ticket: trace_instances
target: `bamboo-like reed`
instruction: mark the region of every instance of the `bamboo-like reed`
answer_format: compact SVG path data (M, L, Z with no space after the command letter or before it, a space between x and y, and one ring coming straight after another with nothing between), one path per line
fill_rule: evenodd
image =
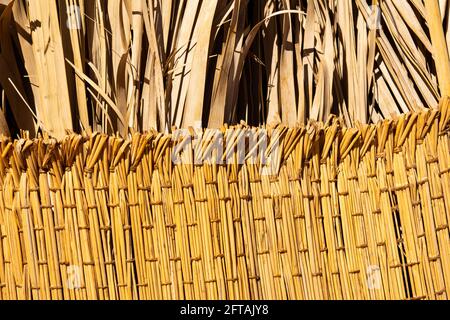
M247 146L244 163L239 163L238 146L249 133L261 133L262 129L241 125L220 129L224 134L223 153L212 147L215 130L207 129L196 139L189 138L202 133L193 130L184 138L152 131L146 134L134 134L130 140L98 134L70 135L60 142L45 135L33 140L24 132L21 138L13 141L5 137L0 138L1 159L0 166L1 195L0 203L0 299L281 299L448 299L450 294L449 251L450 164L449 157L450 98L442 99L439 109L404 115L397 120L387 120L375 125L362 125L357 128L346 128L338 118L332 117L326 124L310 122L309 126L268 128L267 164ZM180 142L185 143L180 163L174 162L174 149ZM229 160L225 164L214 161L221 158ZM258 135L257 142L263 143L264 135ZM195 159L206 159L196 164Z

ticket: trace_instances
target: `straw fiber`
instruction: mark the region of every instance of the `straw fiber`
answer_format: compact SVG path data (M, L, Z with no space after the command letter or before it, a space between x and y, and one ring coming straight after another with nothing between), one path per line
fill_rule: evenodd
M287 128L283 127L268 128L269 137L265 154L270 161L264 162L247 147L244 164L239 162L238 146L248 135L263 145L263 128L251 128L244 124L222 129L226 148L221 157L228 160L220 164L220 152L212 149L214 130L206 129L200 139L157 133L134 134L130 140L98 134L80 136L71 134L59 142L47 137L29 139L26 132L17 141L1 138L0 185L0 299L390 299L448 299L450 295L450 149L449 140L450 100L444 99L438 109L405 115L395 120L386 120L376 125L361 125L356 128L345 128L339 119L331 118L326 124L311 123L304 127ZM174 146L184 146L176 160Z

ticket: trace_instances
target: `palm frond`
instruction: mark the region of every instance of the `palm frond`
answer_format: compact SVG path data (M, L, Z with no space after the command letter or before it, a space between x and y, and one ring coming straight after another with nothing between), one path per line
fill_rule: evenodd
M281 122L290 127L309 120L326 121L331 113L341 117L347 125L375 122L407 112L436 107L441 97L450 95L450 65L449 61L450 23L450 2L434 0L365 0L349 1L327 0L213 0L209 1L177 0L117 0L48 0L42 1L16 0L1 8L0 75L0 89L5 95L2 118L9 117L14 121L8 121L9 131L28 130L33 134L40 130L60 138L68 131L97 131L125 136L133 132L154 129L167 133L174 127L220 127L223 123L233 124L243 120L252 125Z

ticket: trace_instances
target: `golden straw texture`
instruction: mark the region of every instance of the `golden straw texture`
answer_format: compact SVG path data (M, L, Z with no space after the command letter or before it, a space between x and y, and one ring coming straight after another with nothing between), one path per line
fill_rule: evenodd
M449 141L450 99L442 99L439 109L410 114L374 125L345 128L339 119L332 117L326 124L311 123L305 127L286 127L268 128L269 137L265 154L270 160L265 164L247 148L245 163L238 163L237 147L249 132L263 146L262 128L248 127L244 124L222 129L225 145L223 155L211 150L212 138L218 132L207 128L199 141L183 138L181 144L174 135L158 133L136 134L129 140L98 134L68 136L60 142L46 137L30 140L25 132L19 140L0 139L0 183L0 299L448 299L450 295L450 150ZM179 164L173 161L174 146L184 145ZM226 164L216 164L219 157L228 160Z

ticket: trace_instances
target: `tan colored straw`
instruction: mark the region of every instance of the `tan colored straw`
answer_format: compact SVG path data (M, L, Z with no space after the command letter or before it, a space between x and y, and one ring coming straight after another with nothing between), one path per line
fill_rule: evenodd
M0 141L0 299L99 299L103 300L156 299L448 299L450 292L449 224L450 214L450 172L449 147L450 99L442 99L439 109L409 114L377 124L345 128L340 118L332 117L325 123L312 122L305 127L268 126L266 130L245 125L199 130L190 129L185 137L159 133L133 134L129 140L103 134L69 135L59 142L46 136L30 139L26 131L15 141L2 137Z

